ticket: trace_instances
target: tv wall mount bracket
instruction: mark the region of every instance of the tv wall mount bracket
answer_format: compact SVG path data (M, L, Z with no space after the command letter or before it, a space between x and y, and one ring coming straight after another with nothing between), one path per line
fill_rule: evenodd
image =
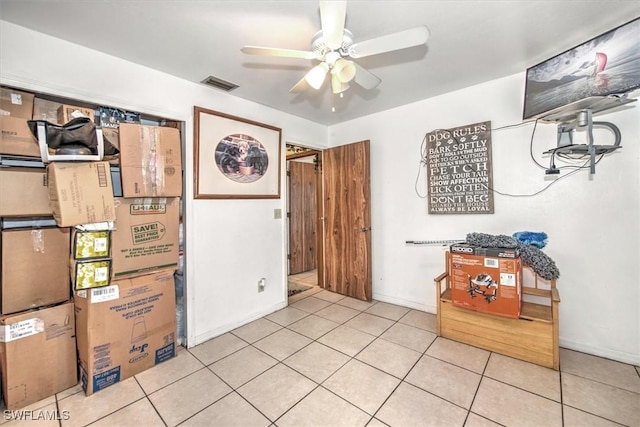
M556 154L579 155L588 155L590 173L595 175L596 156L610 153L621 147L621 134L619 128L611 122L593 121L593 114L636 101L635 99L629 99L625 96L609 96L605 97L594 97L566 107L560 110L540 118L545 121L557 122L557 147L547 151L542 154L551 154L551 167L547 170L547 174L556 174L560 171L554 167L554 158ZM615 138L613 144L595 144L593 133L594 126L606 128L612 132ZM573 144L573 138L574 131L586 129L587 144Z

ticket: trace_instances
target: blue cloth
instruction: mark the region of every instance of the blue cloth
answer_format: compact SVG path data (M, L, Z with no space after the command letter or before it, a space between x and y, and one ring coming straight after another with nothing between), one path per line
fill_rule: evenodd
M543 232L538 232L522 231L520 232L516 232L511 236L524 244L533 246L539 249L545 248L547 241L547 234Z

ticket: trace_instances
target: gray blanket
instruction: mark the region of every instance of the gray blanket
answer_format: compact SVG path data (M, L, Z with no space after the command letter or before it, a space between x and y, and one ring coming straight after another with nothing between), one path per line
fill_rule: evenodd
M559 270L553 260L539 249L534 246L527 245L509 236L503 235L493 235L482 233L468 233L466 239L466 243L474 246L485 247L493 247L514 249L518 249L521 255L523 262L530 266L538 275L547 280L558 279L560 274Z

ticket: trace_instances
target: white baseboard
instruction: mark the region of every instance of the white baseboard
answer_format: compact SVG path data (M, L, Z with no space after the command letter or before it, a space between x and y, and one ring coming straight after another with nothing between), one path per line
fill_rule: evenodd
M407 300L386 295L375 293L373 295L373 300L379 301L401 306L418 310L433 314L436 314L437 308L433 306L417 303L414 301Z
M624 363L640 366L640 355L636 354L627 353L605 348L597 347L586 344L580 342L576 342L566 338L560 337L559 342L560 347L592 355L606 358Z
M186 345L187 348L192 348L211 339L221 335L246 324L279 310L287 306L287 302L283 301L268 308L262 311L254 313L247 317L237 321L225 324L201 334L195 335L192 339L188 339Z

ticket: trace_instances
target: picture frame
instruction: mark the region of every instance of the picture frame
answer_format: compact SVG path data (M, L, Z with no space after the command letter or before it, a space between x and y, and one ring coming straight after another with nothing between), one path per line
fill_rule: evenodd
M281 129L273 126L216 111L194 106L194 199L280 199L281 151Z

